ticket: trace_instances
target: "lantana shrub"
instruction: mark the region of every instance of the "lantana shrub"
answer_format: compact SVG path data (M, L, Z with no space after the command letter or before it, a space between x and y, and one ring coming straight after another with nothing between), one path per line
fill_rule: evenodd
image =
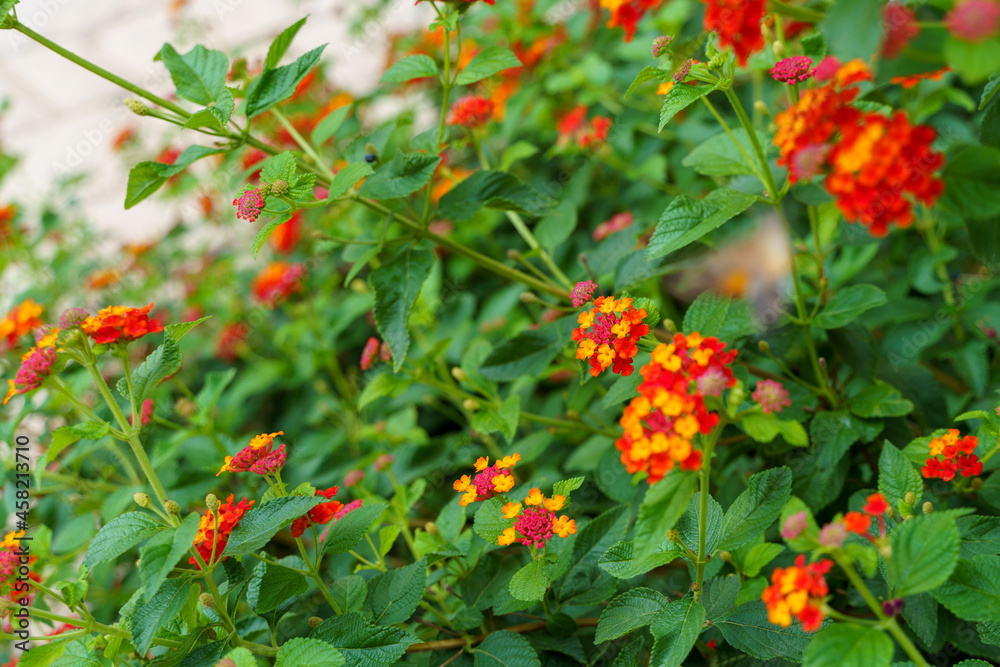
M0 204L0 369L6 381L0 432L5 470L0 548L0 660L25 666L469 666L984 665L1000 663L1000 349L997 262L1000 203L1000 5L994 0L597 0L422 0L426 29L394 36L380 85L362 97L339 90L326 68L341 58L372 57L355 45L299 45L301 21L240 53L165 44L156 56L173 86L154 92L50 41L17 14L18 0L0 0L0 27L125 88L133 118L112 140L130 170L124 205L138 215L152 194L179 205L181 221L160 239L108 247L73 207L84 180L67 180L44 201ZM164 145L148 148L162 123L174 126ZM17 156L0 154L0 177L17 166ZM371 12L359 12L358 35L374 28Z

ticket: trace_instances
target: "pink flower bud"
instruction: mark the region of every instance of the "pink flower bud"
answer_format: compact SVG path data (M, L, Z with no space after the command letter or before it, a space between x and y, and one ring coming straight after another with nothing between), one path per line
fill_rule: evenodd
M781 530L781 534L784 539L793 539L797 537L808 528L808 516L805 510L791 515L785 521Z

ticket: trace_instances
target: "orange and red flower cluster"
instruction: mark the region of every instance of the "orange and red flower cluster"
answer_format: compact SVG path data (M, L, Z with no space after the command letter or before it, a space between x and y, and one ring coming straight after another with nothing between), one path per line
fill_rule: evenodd
M625 41L630 42L633 38L638 24L646 12L659 6L663 0L600 0L600 7L610 9L610 17L606 27L613 28L621 26L625 32Z
M151 303L145 307L139 309L122 306L110 306L100 310L97 315L90 316L82 322L81 328L96 344L112 343L119 340L130 342L141 338L147 334L163 331L163 326L157 319L149 319L148 314L155 305Z
M234 497L231 493L226 501L214 512L210 510L201 517L199 528L194 540L194 546L205 563L211 565L214 553L215 562L220 562L226 558L221 556L228 542L229 535L255 501L245 498L234 505ZM198 565L196 559L192 556L189 560L190 564Z
M923 476L929 479L936 478L946 481L952 480L958 472L964 477L978 476L982 471L984 465L973 452L978 444L978 440L975 436L967 435L961 438L958 429L950 429L945 435L933 438L929 444L930 455L922 469Z
M40 576L34 572L28 572L26 579L21 568L27 569L38 558L33 555L29 555L27 550L21 552L20 541L26 533L22 531L8 533L0 543L0 618L4 618L13 606L29 606L34 593L28 580L41 582Z
M820 605L829 592L824 576L832 567L833 562L825 559L806 565L804 553L796 557L795 566L784 568L775 568L772 574L771 583L763 592L761 598L766 605L769 622L786 628L791 625L793 617L801 622L804 631L813 632L820 628L824 617Z
M773 141L780 149L779 163L788 166L790 182L811 178L822 171L828 171L824 184L847 220L865 224L873 236L886 236L890 223L907 228L913 221L912 200L931 206L943 190L943 183L933 175L943 164L943 156L930 147L937 134L930 126L913 126L901 111L887 117L875 112L864 112L850 105L860 92L855 83L873 78L863 61L856 60L839 67L829 84L804 92L799 102L776 116L777 132Z
M291 527L292 536L298 538L313 524L322 525L327 523L337 515L345 506L339 501L330 500L338 491L340 487L334 486L323 491L316 489L314 495L325 498L327 502L320 503L311 509L304 515L294 520Z
M750 54L763 48L765 44L760 25L765 15L765 0L705 0L707 6L705 11L704 24L705 31L714 31L718 34L721 47L732 47L741 65L745 65Z
M475 466L477 473L474 477L464 475L452 485L455 490L464 493L459 502L464 507L474 502L487 500L499 493L505 493L511 490L515 484L510 470L521 458L517 452L496 461L493 466L489 466L489 457L481 457L476 461Z
M285 262L273 262L261 271L254 279L252 283L252 289L257 299L262 302L270 302L277 303L283 301L300 288L300 283L306 271L304 265L297 263L290 264Z
M586 117L587 109L586 105L579 105L561 118L558 124L559 140L559 145L565 145L571 142L584 149L603 142L607 139L612 123L612 119L602 116L596 116L591 119L588 127Z
M589 359L591 376L596 376L611 366L613 373L627 376L633 373L633 359L638 352L637 342L649 332L649 326L642 323L647 315L646 310L633 308L631 298L616 299L602 296L594 300L595 307L580 313L577 320L580 326L572 332L572 338L578 345L576 359Z
M484 125L492 119L494 114L494 103L488 98L477 95L469 95L459 99L453 104L448 117L448 124L466 127L470 129Z
M738 353L734 350L725 351L725 344L714 337L704 338L696 332L687 336L677 333L672 343L659 345L654 349L650 363L640 369L643 380L638 389L638 394L625 409L620 422L624 434L614 443L629 474L646 470L649 484L655 484L677 465L686 470L696 470L701 468L701 451L694 448L692 441L696 433L707 434L719 423L719 415L707 409L703 398L707 395L718 396L726 388L736 384L730 365Z
M10 310L5 318L0 321L0 340L4 341L8 347L16 346L19 338L29 333L44 323L40 316L43 311L43 307L32 299L28 298Z
M57 350L56 346L59 330L58 328L53 328L39 335L36 345L22 355L21 364L14 380L8 379L9 388L2 402L5 406L13 396L30 392L40 387L44 381L50 374L56 359Z
M498 538L498 545L507 546L518 540L526 546L542 549L553 535L558 535L562 538L566 538L577 530L575 521L564 515L557 517L555 513L565 506L566 497L556 494L547 499L538 488L532 488L523 502L507 502L502 511L506 520L515 520L513 524L505 529Z
M224 472L252 472L259 475L272 475L282 468L286 459L286 452L284 443L276 449L272 448L273 439L278 436L283 435L283 431L273 433L256 435L248 445L234 456L226 456L224 464L216 475L217 477Z

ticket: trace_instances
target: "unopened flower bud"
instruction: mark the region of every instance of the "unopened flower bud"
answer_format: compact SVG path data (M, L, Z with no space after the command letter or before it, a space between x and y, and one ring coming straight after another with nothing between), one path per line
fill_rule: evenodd
M135 114L141 116L149 115L150 109L137 98L128 98L124 100L125 105Z
M463 407L467 410L471 412L477 411L480 407L479 402L474 399L468 398L463 403Z
M215 601L212 595L206 592L202 592L199 597L199 601L201 605L207 608L215 608Z
M904 502L911 505L915 504L916 500L915 492L907 492L904 497Z
M933 505L930 501L925 501L922 506L922 510L924 514L928 514L933 513L934 509Z
M518 260L521 256L520 252L514 249L508 249L507 253L507 258L514 261Z
M465 371L461 368L456 366L451 369L451 373L454 379L460 382L467 381L468 377Z
M681 544L681 539L679 531L676 529L671 529L666 532L666 537L669 542L677 544Z
M888 518L892 518L894 517L896 513L894 508L891 505L886 507L885 516Z
M671 333L676 333L677 329L676 325L672 319L663 319L663 326L665 330Z
M760 100L756 100L753 105L755 110L759 113L763 115L769 115L769 110L767 105L764 101Z
M433 535L437 535L439 532L435 522L428 522L425 526L425 530L428 534Z
M313 616L308 618L308 624L311 628L315 629L317 627L322 623L323 619L319 617Z
M179 515L180 511L179 504L175 501L171 500L167 500L164 505L165 508L168 514Z
M827 360L823 357L818 357L817 362L818 360L818 364L824 371L827 367Z
M174 406L175 409L182 417L189 418L195 414L198 408L196 403L190 399L182 397L177 400Z
M784 56L785 52L785 48L784 44L780 41L776 40L772 45L772 50L775 56L780 58Z
M135 503L141 507L146 508L151 507L151 498L146 493L136 492L133 497Z
M892 547L887 541L878 545L878 549L879 553L883 558L888 559L892 558Z
M781 532L782 537L787 540L799 537L808 527L808 514L804 511L800 511L787 517L782 527Z
M983 485L982 479L978 478L974 478L971 483L970 487L973 491L977 491L981 489Z
M272 194L275 196L282 196L288 193L289 187L288 183L282 179L276 179L271 183L270 192Z
M348 472L344 477L344 483L345 487L351 487L360 483L364 480L365 476L364 470L356 469Z
M206 496L205 501L206 505L210 510L215 511L219 509L220 505L220 501L215 494L210 493Z
M536 303L539 301L538 296L531 292L524 292L520 294L520 299L522 303Z
M840 548L848 536L846 528L842 522L838 521L826 525L821 529L819 537L819 543L824 546L830 548Z
M395 460L393 454L383 454L378 457L374 463L374 467L376 471L381 471L390 466Z
M770 347L767 341L762 340L758 342L758 347L761 352L766 354L770 351Z
M366 293L368 290L368 285L363 279L358 278L353 280L350 284L350 288L353 292L358 293Z

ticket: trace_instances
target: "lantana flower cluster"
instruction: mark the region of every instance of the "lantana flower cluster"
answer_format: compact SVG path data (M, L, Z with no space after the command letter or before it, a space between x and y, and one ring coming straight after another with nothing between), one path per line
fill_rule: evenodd
M0 339L9 347L15 347L19 339L44 323L41 317L43 306L28 298L11 309L3 320L0 320Z
M199 528L194 540L194 545L202 559L207 565L225 560L223 553L228 542L229 536L238 523L249 510L255 501L245 498L234 504L234 495L230 494L226 501L219 506L217 510L210 509L200 519ZM201 568L196 558L192 556L188 562Z
M551 498L546 498L539 488L532 488L523 502L508 502L503 509L504 518L516 520L513 525L504 529L498 539L498 545L507 546L518 540L523 544L541 550L554 534L564 539L577 531L575 520L565 515L557 517L555 513L563 509L566 501L566 497L555 493Z
M493 466L489 465L489 457L480 457L475 464L476 473L474 477L464 475L452 485L455 490L464 493L460 499L460 505L464 507L474 502L487 500L498 494L502 494L511 490L514 485L514 481L511 470L521 458L518 452L497 460Z
M610 10L610 16L607 24L608 28L622 27L625 32L625 41L630 42L634 37L638 24L647 12L661 5L664 0L600 0L600 6Z
M101 309L96 315L90 316L82 322L81 327L86 334L97 344L106 344L121 341L129 342L137 340L148 334L163 331L163 325L156 319L150 319L148 315L155 304L151 303L142 308L134 308L122 306L111 306Z
M597 376L610 366L615 374L627 376L633 373L633 359L638 352L637 342L649 332L649 326L642 323L647 315L645 309L632 307L632 298L602 297L594 299L594 307L578 315L579 328L573 331L572 338L578 345L576 359L589 359L591 376Z
M226 456L224 464L216 474L217 477L224 472L252 472L259 475L273 475L283 467L286 459L285 445L281 444L277 449L273 449L273 439L284 434L283 430L275 433L256 435L248 445L234 456Z
M26 564L20 561L24 555L20 551L20 539L25 537L25 530L16 532L8 532L0 543L0 618L5 618L13 606L28 606L34 595L34 590L28 581L42 581L37 573L29 571L26 578L20 568ZM27 559L27 564L29 568L38 558L30 554Z
M54 333L42 337L35 347L31 348L22 355L20 366L14 380L8 379L8 390L2 402L5 406L15 395L24 394L39 388L50 374L56 360L57 352L55 345L59 329L54 329Z
M872 79L872 74L862 61L856 60L838 67L830 83L805 91L798 103L774 117L778 128L773 141L780 149L779 163L788 167L790 182L808 179L822 172L827 172L824 185L847 220L864 224L873 236L886 236L890 223L906 228L913 222L913 200L931 207L943 190L943 182L933 174L943 165L944 157L930 147L937 134L933 128L911 124L904 113L898 111L890 116L859 109L852 105L859 93L858 82ZM817 80L826 68L825 61L815 71Z
M557 127L559 135L559 145L563 146L570 143L575 143L578 147L586 149L607 139L612 123L610 118L603 116L595 116L587 123L587 106L581 104L563 116L559 121Z
M765 0L705 0L706 4L704 27L706 31L716 31L721 47L732 47L741 66L746 65L749 55L763 48L765 43L761 30L761 25L765 12Z
M793 617L801 623L803 631L814 632L820 628L824 617L821 605L829 590L824 576L832 567L833 561L825 559L812 563L806 564L804 554L798 554L794 566L786 568L775 568L772 574L771 583L762 593L762 599L766 606L769 621L773 624L783 627L791 626Z
M638 388L638 394L626 407L620 420L623 432L614 445L621 453L621 460L629 473L647 471L649 484L655 484L677 465L686 470L701 469L702 453L693 446L695 434L709 434L719 421L719 415L705 407L705 396L720 396L724 389L734 386L736 381L730 366L738 353L734 350L725 350L726 344L713 337L705 338L696 332L688 335L676 334L672 343L659 345L653 350L650 363L639 369L643 379Z
M969 435L961 437L958 429L950 429L946 434L932 439L929 444L929 456L921 470L923 477L930 479L936 478L945 481L951 481L957 473L966 478L979 475L982 471L984 465L974 453L979 441L975 436Z

